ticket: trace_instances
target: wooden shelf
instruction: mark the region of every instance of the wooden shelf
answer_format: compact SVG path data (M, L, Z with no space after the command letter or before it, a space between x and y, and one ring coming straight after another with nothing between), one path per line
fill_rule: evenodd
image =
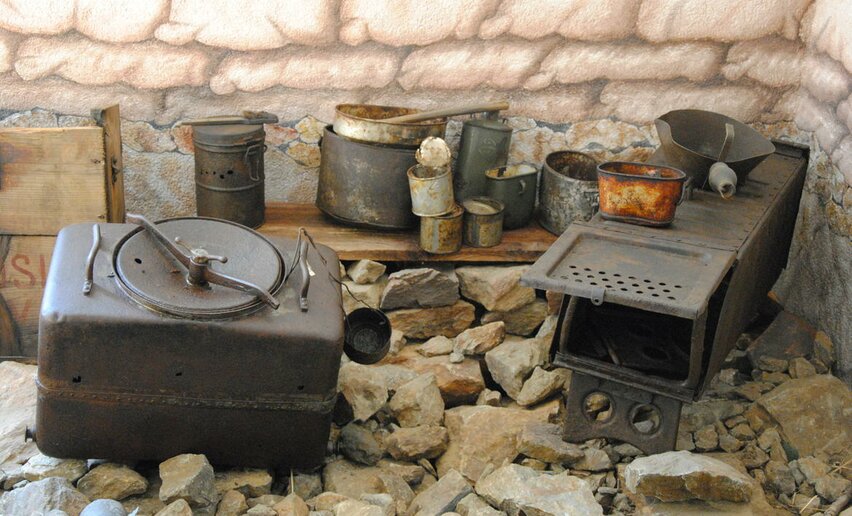
M316 242L329 246L336 251L342 260L368 259L380 261L432 261L483 262L534 262L558 238L534 222L528 227L504 232L503 239L500 245L489 248L464 247L457 253L442 255L428 254L418 247L418 230L400 231L384 231L351 227L343 225L326 216L315 205L305 204L269 203L266 207L266 222L257 230L266 235L293 238L297 236L299 227L304 227Z

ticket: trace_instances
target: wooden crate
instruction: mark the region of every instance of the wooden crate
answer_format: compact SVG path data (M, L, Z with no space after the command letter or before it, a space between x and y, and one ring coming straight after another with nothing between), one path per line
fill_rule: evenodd
M98 111L96 117L102 126L67 128L0 128L0 356L35 356L37 346L38 318L42 296L56 235L63 226L81 222L119 222L124 220L124 197L121 173L120 136L118 105Z

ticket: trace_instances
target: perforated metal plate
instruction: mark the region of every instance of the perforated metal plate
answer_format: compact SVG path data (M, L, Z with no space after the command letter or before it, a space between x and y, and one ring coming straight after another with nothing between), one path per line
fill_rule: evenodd
M693 319L705 311L708 301L735 260L736 253L687 244L624 234L575 222L523 276L522 283L528 286L591 299L596 303L611 302L664 314Z

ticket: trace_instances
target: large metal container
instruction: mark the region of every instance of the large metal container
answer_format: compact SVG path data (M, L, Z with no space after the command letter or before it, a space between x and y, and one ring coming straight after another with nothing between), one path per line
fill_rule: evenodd
M361 142L386 144L410 147L417 147L427 137L444 137L447 121L445 117L416 122L398 123L388 122L384 119L419 113L418 109L393 106L370 105L364 104L341 104L336 107L336 114L333 126L335 133L342 137Z
M211 219L179 218L155 223L170 245L177 239L192 252L183 254L193 268L185 268L159 247L166 245L150 232L132 224L99 224L101 238L95 249L91 291L86 295L81 291L92 239L92 224L69 225L59 233L46 285L40 318L37 423L35 434L38 447L47 455L82 459L96 457L114 460L161 460L185 452L204 453L214 463L260 467L313 468L321 465L327 446L344 336L337 255L324 245L306 251L312 277L298 271L284 283L285 267L297 251L294 240L264 237L237 224ZM212 282L211 272L242 282L239 288ZM200 267L208 281L196 287L191 280Z
M503 225L504 229L515 229L528 225L534 212L536 198L538 171L535 167L525 164L520 164L486 170L486 196L501 202L504 206Z
M456 198L459 202L471 197L486 195L486 185L485 172L490 169L504 166L507 162L512 133L512 129L499 121L490 119L473 119L465 121L463 125L458 157L454 173L454 186Z
M599 200L597 176L597 161L587 154L571 151L558 151L548 155L543 163L539 192L539 221L543 227L552 233L559 235L565 231L573 221L588 221L598 210Z
M326 126L321 144L321 160L316 205L323 212L341 222L352 225L382 229L406 229L415 227L418 218L412 213L411 197L406 173L409 168L416 164L415 148L404 148L351 141L336 134L331 127Z
M464 208L457 204L450 213L432 217L422 217L420 224L420 246L424 251L434 254L447 254L459 251L462 244L463 220Z
M607 162L598 166L598 185L600 193L600 211L602 218L650 226L667 226L674 220L677 207L683 200L688 180L684 172L671 167L625 162Z
M197 215L228 220L253 228L260 226L264 220L265 193L264 188L264 170L265 132L262 125L198 125L193 127L193 142L195 151L195 174Z

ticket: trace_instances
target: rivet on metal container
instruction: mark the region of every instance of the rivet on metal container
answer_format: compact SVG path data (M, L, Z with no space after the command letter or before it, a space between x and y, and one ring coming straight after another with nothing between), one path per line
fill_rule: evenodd
M503 167L495 168L486 171L486 196L501 202L505 207L503 218L503 227L508 230L526 226L532 217L535 206L538 169L525 163Z
M504 205L498 201L487 197L472 197L463 202L464 212L464 243L473 247L490 247L498 245L502 239Z
M420 246L424 251L434 254L447 254L459 251L462 244L463 220L464 208L456 204L450 213L433 217L422 217L420 224Z
M597 161L587 154L571 151L559 151L548 154L544 162L539 193L539 220L542 226L553 234L561 235L573 221L588 221L598 211L599 199L597 175Z

